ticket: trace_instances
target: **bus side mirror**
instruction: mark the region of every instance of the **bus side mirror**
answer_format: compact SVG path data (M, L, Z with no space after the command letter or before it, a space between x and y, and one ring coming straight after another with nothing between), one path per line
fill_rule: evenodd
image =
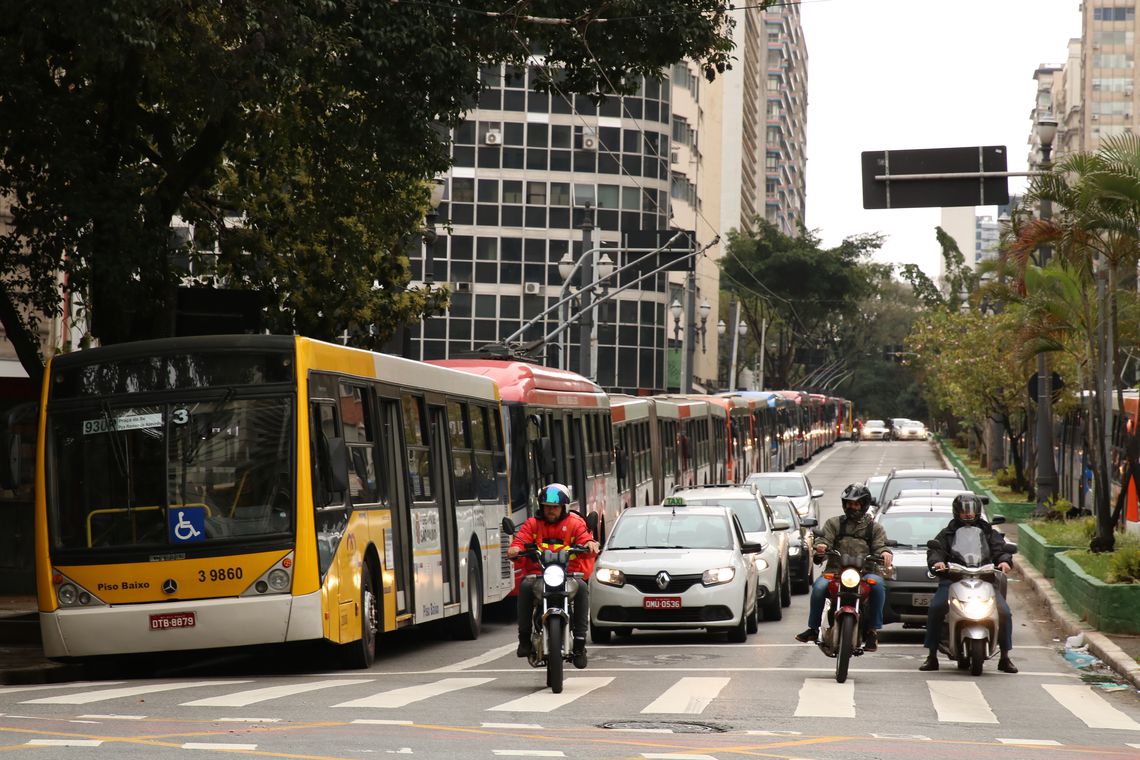
M327 455L329 459L326 470L329 481L326 485L329 492L345 492L348 488L348 464L346 443L343 438L333 437L327 439Z
M548 437L541 437L537 443L537 455L540 472L545 476L552 475L555 470L555 466L551 439Z
M0 433L0 488L14 490L21 485L21 437L19 433L12 433L5 430Z
M596 537L597 535L599 521L597 512L592 512L585 516L585 523L592 534Z

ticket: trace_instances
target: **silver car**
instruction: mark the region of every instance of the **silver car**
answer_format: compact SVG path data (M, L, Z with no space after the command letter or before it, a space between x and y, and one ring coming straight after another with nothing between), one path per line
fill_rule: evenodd
M807 476L798 472L787 472L783 473L753 473L746 478L745 485L756 484L765 497L782 496L790 499L801 517L811 517L819 522L819 505L818 500L824 496L824 491L813 488Z
M634 629L697 629L727 633L730 641L740 643L757 630L758 620L757 596L758 572L753 556L761 547L746 541L739 520L727 506L652 506L627 509L615 522L589 582L591 639L596 643L606 643L615 630L626 634Z
M679 489L665 503L676 505L682 503L688 506L719 505L731 508L741 523L746 541L764 546L762 550L754 555L759 573L758 599L765 620L781 620L782 608L790 606L792 590L790 563L790 523L776 516L766 498L753 486L721 485L709 486Z

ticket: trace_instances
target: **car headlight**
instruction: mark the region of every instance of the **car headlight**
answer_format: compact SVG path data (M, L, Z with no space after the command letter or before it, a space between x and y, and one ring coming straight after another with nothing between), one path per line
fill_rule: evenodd
M845 587L850 588L858 587L861 577L859 572L851 568L848 568L843 570L840 577L841 584Z
M732 581L735 576L735 568L730 566L726 567L715 568L705 571L702 576L702 585L707 586L719 585Z
M564 568L559 565L550 565L545 568L543 572L543 578L546 585L551 586L560 586L564 583L566 576Z
M990 616L994 607L995 602L993 597L989 597L984 599L968 599L964 601L956 598L951 601L959 611L960 610L963 616L970 619L981 619Z
M801 546L789 546L788 550L789 556L798 556L801 551Z
M758 557L754 559L754 564L758 571L763 572L769 568L769 563L764 559Z
M625 583L624 573L622 571L606 567L602 567L595 570L594 576L599 583L616 587L622 587Z

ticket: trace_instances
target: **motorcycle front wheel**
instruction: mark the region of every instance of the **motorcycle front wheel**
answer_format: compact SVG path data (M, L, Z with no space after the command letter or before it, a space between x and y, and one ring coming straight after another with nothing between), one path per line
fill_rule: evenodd
M847 677L849 661L852 654L855 630L855 617L848 614L842 617L840 623L838 647L836 657L835 679L837 683L844 683Z
M565 624L561 617L552 616L546 621L547 669L547 684L555 694L560 694L563 690L563 682L564 678L563 669L564 664L563 653L564 628Z
M981 639L971 639L969 642L969 656L970 674L976 677L981 675L986 657L986 641Z

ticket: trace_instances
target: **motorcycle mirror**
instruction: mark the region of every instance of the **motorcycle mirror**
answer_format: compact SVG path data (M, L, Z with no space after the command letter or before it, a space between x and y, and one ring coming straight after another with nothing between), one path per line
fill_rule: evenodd
M1014 554L1018 552L1018 544L1007 541L1004 545L1004 549L1007 553Z
M515 527L513 523L509 517L503 517L501 525L501 531L505 534L509 535L513 535L516 531Z
M585 516L585 523L592 534L597 535L599 519L597 512L592 512Z
M991 525L1002 524L1006 522L1006 517L1003 515L995 514L990 521Z

